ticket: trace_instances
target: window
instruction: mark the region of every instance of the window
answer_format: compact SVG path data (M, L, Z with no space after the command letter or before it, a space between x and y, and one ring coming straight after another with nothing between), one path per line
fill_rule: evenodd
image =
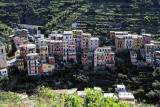
M3 53L3 49L1 49L1 53Z

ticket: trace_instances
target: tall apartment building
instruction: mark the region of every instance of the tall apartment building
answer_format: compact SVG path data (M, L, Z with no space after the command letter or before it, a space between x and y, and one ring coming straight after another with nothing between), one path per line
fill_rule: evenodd
M47 62L49 54L48 53L48 46L47 45L45 46L40 46L39 57L40 61L43 62Z
M133 41L133 49L136 50L140 50L142 48L143 44L143 36L137 35L132 35Z
M83 32L83 30L72 30L72 36L74 40L75 42L76 40L76 49L77 51L81 51L81 40Z
M28 76L38 75L38 54L36 53L28 53L27 56L27 64L28 72Z
M62 59L63 57L63 41L61 40L51 40L50 45L50 53L53 57L55 54L58 58Z
M66 41L72 41L73 40L72 35L72 31L64 31L63 36L63 40Z
M8 71L6 67L7 67L6 53L4 44L3 44L1 40L0 41L0 78L2 78L8 76Z
M124 50L125 46L125 39L124 35L116 35L115 40L116 51L119 51Z
M111 47L98 47L94 52L94 64L95 68L97 66L105 66L110 67L110 68L115 66L115 53L111 51Z
M26 54L27 58L27 63L28 75L30 76L34 75L38 75L38 54L36 52L36 45L34 44L27 44L27 56Z
M24 63L26 63L26 59L27 51L27 44L23 44L19 46L20 52L20 56L24 57L23 58Z
M153 65L155 61L154 60L155 45L153 44L145 44L144 47L145 51L145 55L146 61L148 64Z
M90 42L91 34L87 33L83 33L82 35L81 42L81 50L88 49L90 48Z
M91 37L90 40L89 44L90 43L89 47L90 46L90 48L89 48L91 52L92 51L93 52L98 46L99 48L99 38L97 37Z
M68 61L68 41L64 40L63 43L63 61L69 62Z
M0 41L0 68L4 68L7 67L6 53L5 47L1 40Z
M24 70L24 63L23 56L16 56L16 63L19 71Z
M83 55L82 53L81 61L83 65L91 65L93 60L93 57L90 56L90 52L89 49L85 49L84 51L83 49Z
M77 60L76 55L77 57L76 52L76 45L75 41L68 41L68 59L69 61L74 60L72 61L77 62Z
M132 35L130 34L126 35L124 35L125 41L125 47L123 48L128 49L132 49L132 42L133 44Z

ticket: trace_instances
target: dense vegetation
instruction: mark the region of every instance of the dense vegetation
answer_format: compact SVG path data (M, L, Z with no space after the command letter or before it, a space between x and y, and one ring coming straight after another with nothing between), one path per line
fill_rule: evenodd
M36 94L35 94L31 96L27 99L20 99L22 98L18 96L18 94L11 92L0 92L0 105L1 107L12 106L17 106L24 107L28 106L43 107L130 107L130 105L123 103L120 102L116 99L111 98L107 98L103 97L102 92L101 90L94 90L89 88L85 89L86 97L85 95L84 99L80 98L76 93L71 95L65 95L67 94L61 95L59 95L55 93L55 91L48 88L45 88L43 85L42 87L38 87L36 90ZM139 107L137 106L145 107L150 107L152 106L141 104L140 104L136 106Z
M1 0L0 5L0 21L5 24L11 27L15 27L18 23L36 25L42 26L41 28L42 32L46 34L50 33L51 29L56 29L60 31L63 29L70 29L71 24L76 22L78 24L78 28L91 33L95 35L106 35L106 30L125 30L131 32L135 32L139 33L142 28L146 29L149 33L157 34L159 28L160 16L160 0L57 0L5 0Z

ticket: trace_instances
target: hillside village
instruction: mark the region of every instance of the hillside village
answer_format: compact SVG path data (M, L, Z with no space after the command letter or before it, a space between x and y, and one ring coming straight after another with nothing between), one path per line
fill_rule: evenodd
M1 66L0 73L0 77L3 78L9 76L8 72L11 72L10 66L15 66L19 72L27 72L28 76L32 78L44 76L54 75L54 73L58 72L65 71L65 69L71 67L76 65L74 64L83 65L83 69L89 69L88 66L93 66L92 72L97 72L102 71L106 69L114 70L115 64L117 59L116 54L120 54L124 52L129 52L129 56L130 62L133 66L142 67L148 66L155 67L159 67L160 63L159 52L160 54L159 45L160 47L160 42L152 39L150 34L146 34L144 29L141 35L135 34L130 34L126 32L120 31L110 31L109 35L102 39L106 40L111 41L110 45L106 45L102 42L101 37L94 37L89 33L85 33L81 30L63 31L63 33L58 33L58 31L53 31L49 34L47 38L37 29L34 27L24 26L15 30L15 34L10 36L11 40L15 43L17 50L13 59L7 62L6 54L6 50L4 45L1 41L1 52L0 56L1 60L0 64ZM129 103L134 105L135 103L134 95L131 93L120 93L119 95L123 96L123 99L126 98L125 102ZM114 97L114 95L108 93L109 96ZM124 88L126 86L122 85Z
M38 30L36 35L30 36L28 29L18 29L15 33L11 39L13 40L17 48L17 50L15 53L16 64L19 71L28 71L28 76L41 75L47 75L51 74L57 70L64 68L59 66L64 65L69 65L72 63L76 63L81 64L86 66L89 65L93 65L95 72L104 67L113 68L115 65L115 53L120 53L123 51L130 51L130 60L133 65L142 66L150 66L159 67L160 63L159 58L160 50L159 52L160 42L158 41L151 39L151 34L147 34L143 31L141 35L133 34L129 34L126 32L114 31L110 31L110 37L104 38L107 40L111 40L113 45L100 47L101 43L99 37L94 37L89 33L85 33L81 30L64 31L61 35L58 31L52 31L52 33L48 35L48 39L44 37L44 34L40 34ZM7 64L5 49L5 47L1 41L1 58L2 60L0 64L2 69L1 72L1 77L8 75L6 70Z

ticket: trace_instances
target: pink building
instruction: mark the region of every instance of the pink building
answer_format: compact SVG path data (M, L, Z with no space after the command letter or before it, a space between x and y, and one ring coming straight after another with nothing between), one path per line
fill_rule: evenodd
M83 32L83 30L75 30L71 31L73 32L73 37L76 42L76 49L77 51L81 51L81 40Z
M53 57L49 57L49 64L55 64L55 58Z
M115 66L115 54L112 50L111 52L111 47L98 47L94 52L94 65L95 67L100 66L106 66L110 68Z
M115 66L115 53L114 52L110 52L107 56L107 53L105 58L104 56L105 63L107 67L111 68Z
M92 64L92 60L90 58L89 60L90 53L89 55L89 51L90 50L86 49L83 51L83 54L81 58L81 61L83 65L85 65Z
M23 44L19 46L20 51L20 55L23 57L24 63L26 63L26 59L27 49L27 45L25 44Z
M69 62L71 59L75 61L73 62L77 62L76 53L76 45L75 41L68 41L68 58Z
M63 54L63 44L62 40L51 40L50 45L50 53L52 56L56 56L55 55L59 57L57 58L62 58Z
M143 45L148 44L152 43L151 42L151 34L142 34L143 38Z

